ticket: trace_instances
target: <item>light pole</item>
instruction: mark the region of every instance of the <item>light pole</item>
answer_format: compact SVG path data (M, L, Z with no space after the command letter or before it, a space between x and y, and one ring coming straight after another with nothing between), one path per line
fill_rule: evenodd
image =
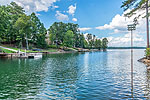
M131 88L132 98L133 96L133 30L136 30L137 20L134 20L134 24L132 24L128 25L128 31L131 31Z
M129 25L128 26L128 31L131 31L131 70L133 73L133 30L136 30L136 24L131 24Z

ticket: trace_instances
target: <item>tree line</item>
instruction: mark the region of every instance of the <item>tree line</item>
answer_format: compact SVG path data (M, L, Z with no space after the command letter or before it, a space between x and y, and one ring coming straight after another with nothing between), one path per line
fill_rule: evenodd
M78 24L68 23L59 22L55 22L48 30L49 36L50 34L50 39L51 43L49 44L53 45L69 47L83 48L92 49L106 49L108 44L108 42L107 38L101 39L103 40L96 38L96 36L91 34L87 34L85 37L83 33L80 33L79 26Z
M27 15L22 7L18 5L14 2L11 2L10 5L5 6L5 5L0 6L0 43L5 44L12 44L20 48L25 47L28 49L33 48L31 47L46 48L50 46L64 47L79 48L98 49L106 49L107 47L108 42L107 38L101 39L97 39L95 35L89 34L86 35L86 39L84 33L80 33L79 26L80 25L72 23L54 22L47 31L44 25L39 19L36 15L37 14L33 13L29 15ZM47 44L46 40L47 36L46 38L47 32L49 35L48 39L49 37L50 44Z

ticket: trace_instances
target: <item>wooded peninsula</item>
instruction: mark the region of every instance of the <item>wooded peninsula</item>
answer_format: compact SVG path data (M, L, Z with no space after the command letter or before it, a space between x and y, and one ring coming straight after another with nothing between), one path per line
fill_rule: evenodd
M84 34L80 32L78 24L71 23L55 22L47 29L45 28L43 23L40 20L35 13L33 13L29 15L26 14L24 9L20 6L15 3L16 2L11 2L10 5L5 6L5 5L0 6L0 43L1 45L10 47L15 48L31 50L36 48L43 49L48 49L46 50L53 49L59 49L66 50L69 48L71 48L77 50L77 48L88 49L106 50L108 43L108 42L107 38L100 39L95 36L96 35L88 34Z

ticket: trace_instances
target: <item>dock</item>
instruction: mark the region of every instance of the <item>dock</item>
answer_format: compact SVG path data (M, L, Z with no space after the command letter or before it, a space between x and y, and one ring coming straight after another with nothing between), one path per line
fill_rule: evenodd
M42 58L42 53L0 53L0 57L3 58Z

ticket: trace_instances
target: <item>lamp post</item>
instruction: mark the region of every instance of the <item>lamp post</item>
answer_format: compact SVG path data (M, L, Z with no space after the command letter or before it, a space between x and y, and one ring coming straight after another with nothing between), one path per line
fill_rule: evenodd
M128 25L128 31L131 31L131 88L132 98L133 96L133 30L136 30L136 26L138 23L136 22L138 21L134 19L134 24L132 24Z
M136 24L131 24L129 25L128 26L128 31L131 31L131 70L133 73L133 30L136 30Z

